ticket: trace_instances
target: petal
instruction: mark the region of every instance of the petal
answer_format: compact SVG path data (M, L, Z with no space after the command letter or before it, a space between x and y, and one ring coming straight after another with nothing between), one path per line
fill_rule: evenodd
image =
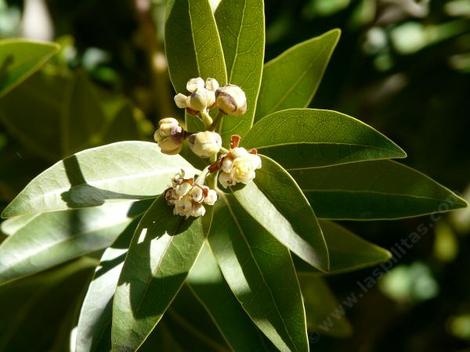
M196 77L198 78L193 78L188 81L186 87L187 90L192 93L196 91L198 89L204 88L205 86L204 80L200 77Z

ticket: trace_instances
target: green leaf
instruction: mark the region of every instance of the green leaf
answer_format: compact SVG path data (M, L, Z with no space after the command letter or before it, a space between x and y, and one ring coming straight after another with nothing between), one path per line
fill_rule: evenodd
M261 88L256 113L256 119L264 118L267 115L283 109L308 107L317 90L331 56L340 36L340 30L334 29L322 35L303 42L292 47L274 59L265 64L264 68Z
M175 216L163 197L159 197L152 205L144 215L133 237L118 284L113 303L112 342L113 350L122 351L133 351L139 348L158 323L180 289L204 242L204 238L201 225L199 220L191 221L179 216Z
M196 262L188 275L187 283L194 294L205 308L233 351L268 351L272 349L269 343L255 326L246 314L226 283L218 266L215 258L207 244L203 248Z
M94 276L89 286L84 300L82 305L78 322L76 340L76 352L97 352L111 349L112 302L118 283L119 277L121 273L127 251L137 225L137 221L133 221L132 225L128 226L112 246L106 249L101 257L99 266L96 268Z
M372 161L321 168L316 168L300 170L292 170L291 173L300 185L318 216L325 219L373 220L388 219L396 219L449 211L467 206L466 201L432 179L416 170L393 161Z
M103 111L98 93L92 84L82 72L71 74L40 72L17 88L14 92L3 99L0 105L0 119L10 132L14 135L27 147L36 154L49 160L55 160L87 147L98 145L108 132L110 121ZM23 103L28 100L28 104Z
M312 109L290 109L274 113L254 125L252 129L242 141L244 146L257 148L259 152L273 158L286 168L293 169L323 166L369 160L400 158L406 157L406 153L392 141L382 134L359 120L335 111Z
M220 131L223 141L229 142L231 135L236 134L243 136L248 132L253 123L261 82L264 59L265 37L264 4L262 0L224 0L218 5L215 15L219 30L228 72L228 82L240 86L246 94L248 107L247 111L243 116L235 117L227 116L223 118Z
M7 236L10 236L17 232L22 228L26 226L26 225L37 217L42 215L42 213L36 213L38 214L19 216L11 218L10 218L4 221L0 224L0 229L1 233Z
M165 28L165 48L168 61L170 77L176 92L184 93L186 89L186 84L189 79L200 76L205 79L209 77L216 78L222 85L227 83L227 74L222 47L214 16L208 0L169 0L167 7L167 18Z
M186 84L189 79L199 77L206 79L210 77L215 78L222 85L227 84L227 73L222 45L214 16L208 0L168 0L167 5L167 17L165 27L165 47L169 68L170 79L176 92L186 94ZM201 124L197 118L186 114L186 122L188 130L195 131L200 130Z
M326 243L314 212L296 182L278 163L262 155L262 168L257 171L255 181L248 184L242 188L233 192L235 197L241 205L260 225L294 253L311 265L324 271L328 271L329 265L328 251Z
M115 241L116 237L130 224L132 218L141 213L149 202L128 202L111 203L98 207L83 209L68 210L41 214L33 219L2 243L0 247L0 284L4 283L45 270L54 266L89 253L105 248Z
M185 351L228 351L230 350L227 344L204 307L198 300L188 286L184 285L169 308L162 322L166 322L172 329L175 336L184 348Z
M247 214L231 195L222 195L220 201L215 205L214 218L208 238L210 246L215 256L226 281L246 312L257 326L280 351L308 351L304 309L299 286L289 251Z
M303 273L298 275L304 301L307 317L307 323L309 332L317 332L336 337L349 337L352 333L352 327L346 318L344 309L336 299L327 285L322 278L307 273Z
M21 215L29 215L42 212L102 205L108 202L126 201L133 199L151 198L161 193L168 187L171 177L183 168L190 174L195 172L192 166L179 156L170 156L161 153L156 143L130 141L111 144L82 151L57 163L32 180L25 188L3 211L2 217L6 218Z
M0 40L0 98L6 94L16 86L36 71L51 57L58 52L59 48L58 44L18 39Z
M333 222L322 220L320 223L326 241L330 256L330 270L326 275L346 272L360 269L376 265L383 262L390 260L392 256L389 251L365 240L357 236L347 229ZM300 261L296 261L297 271L314 272L311 267ZM324 274L319 272L317 274Z

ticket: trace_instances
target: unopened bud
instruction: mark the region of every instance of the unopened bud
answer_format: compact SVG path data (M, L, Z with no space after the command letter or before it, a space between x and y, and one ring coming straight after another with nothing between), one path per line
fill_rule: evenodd
M172 155L177 154L181 151L184 138L184 132L182 128L177 120L173 118L164 118L159 121L159 127L154 134L154 139L159 145L162 152L163 153Z
M216 92L216 103L219 109L226 114L233 115L243 115L247 110L247 103L246 96L244 92L240 87L235 85L230 84L220 88Z
M222 141L221 137L218 133L209 131L199 132L190 136L188 140L191 149L194 153L200 157L205 158L211 157L219 152L222 146Z

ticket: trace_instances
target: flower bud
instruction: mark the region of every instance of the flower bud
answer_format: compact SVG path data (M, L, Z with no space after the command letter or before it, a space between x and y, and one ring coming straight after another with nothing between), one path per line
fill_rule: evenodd
M221 185L225 188L235 185L235 182L230 173L222 172L219 173L219 177L218 179Z
M221 171L219 174L219 183L225 188L241 183L246 184L250 182L255 178L257 169L261 168L261 158L256 153L248 152L245 148L239 147L231 149L228 154L223 157L221 164Z
M215 92L219 87L219 83L213 78L208 78L205 82L202 78L199 77L190 79L187 83L186 88L191 94L189 96L179 93L173 98L178 108L184 108L189 113L195 115L201 112L207 112L215 103Z
M200 157L205 158L211 157L219 152L222 146L222 141L221 137L218 133L209 131L205 131L203 132L199 132L190 136L188 140L190 148L194 153Z
M230 84L220 88L216 92L216 103L219 109L226 114L233 115L242 115L246 112L247 108L247 103L246 96L244 92L240 87L235 85Z
M189 96L189 104L188 108L195 111L203 111L215 104L215 94L207 89L205 88L198 89Z
M215 190L208 189L207 194L204 199L204 203L208 204L209 205L214 205L218 198L217 193Z
M181 151L184 138L184 132L182 128L177 120L173 118L164 118L159 121L159 127L154 134L154 139L159 145L162 152L163 153L172 155L177 154Z
M193 204L192 210L190 215L193 217L200 217L205 215L206 211L205 207L201 204L195 204L194 206Z

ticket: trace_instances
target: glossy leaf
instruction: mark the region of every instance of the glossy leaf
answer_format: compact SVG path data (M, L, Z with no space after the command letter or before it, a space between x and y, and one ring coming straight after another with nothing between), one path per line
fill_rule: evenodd
M217 8L215 15L219 30L226 63L229 83L238 85L243 89L246 95L248 107L247 111L242 117L232 117L228 116L223 119L220 130L223 141L229 142L231 135L236 134L244 136L252 126L261 82L264 59L265 35L264 10L264 0L223 0Z
M385 219L394 219L424 215L439 212L444 212L454 209L465 207L467 203L453 192L416 170L393 161L373 161L313 169L295 170L290 172L300 185L318 216L327 219L374 220Z
M165 25L165 47L171 81L176 92L186 94L186 84L190 78L199 77L205 79L211 77L216 79L223 86L227 81L227 71L221 42L214 16L208 0L170 0L167 4L167 17ZM201 123L196 117L186 114L186 124L189 131L197 131L201 129Z
M187 284L198 299L205 308L233 351L268 351L273 349L268 342L248 317L226 283L218 266L215 258L207 244L203 248L196 262L190 272L187 280Z
M89 286L81 308L77 329L76 346L75 352L86 352L110 350L111 344L112 301L122 269L129 245L136 228L137 221L134 221L119 237L113 245L105 250L101 257L99 266L96 268L94 276Z
M243 146L257 148L259 152L274 159L286 168L293 169L323 166L368 160L399 158L406 157L406 153L392 141L382 134L371 127L356 119L336 111L313 109L290 109L277 112L256 123L250 132L242 141Z
M36 213L38 214L19 216L11 218L10 218L4 221L0 224L0 229L1 233L7 236L10 236L19 231L19 229L23 228L24 227L30 222L36 218L42 215L42 213Z
M169 67L170 77L176 92L186 93L186 83L191 78L200 76L205 79L209 77L216 78L221 85L227 83L227 75L222 47L214 16L208 0L169 0L167 7L167 18L165 28L165 46Z
M258 327L280 351L308 351L305 320L305 313L297 279L289 251L276 240L253 219L243 209L231 195L224 195L215 206L214 220L208 237L210 245L226 281L244 309Z
M326 241L330 256L330 270L326 275L346 272L360 269L376 265L383 262L390 260L392 256L389 251L365 240L357 236L347 229L338 224L328 221L322 220L320 223ZM317 272L313 268L300 261L296 261L296 266L298 271L309 272ZM324 274L318 271L317 273L321 275Z
M313 38L292 47L277 57L267 63L264 68L261 89L256 114L256 119L264 118L267 115L283 109L307 107L316 93L331 56L340 36L340 30L334 29L318 37Z
M118 284L113 303L112 342L113 350L135 351L142 344L160 320L168 307L180 289L200 250L204 241L200 220L191 221L172 214L172 210L167 204L163 197L159 197L146 212L138 226L131 243Z
M110 245L123 230L128 226L132 218L143 212L146 202L135 203L131 201L111 203L98 207L44 213L36 217L1 244L0 249L0 284L39 272L91 252L103 249Z
M41 67L51 57L58 52L59 48L58 44L19 39L0 40L0 97L2 97Z
M204 79L211 77L217 79L222 86L227 82L227 73L222 46L215 19L208 0L169 0L167 6L167 18L165 28L165 47L171 81L176 92L186 94L186 84L189 79L200 76ZM186 114L186 122L188 130L195 131L200 129L201 125L197 118Z
M57 163L32 180L25 188L5 209L1 216L6 218L21 215L28 215L41 212L102 205L108 202L125 201L153 197L161 193L168 187L171 177L182 169L186 169L190 175L193 169L184 159L178 156L171 156L161 153L156 143L130 141L120 142L82 151Z
M317 332L336 337L346 337L352 335L352 328L345 316L345 311L343 306L338 302L329 288L322 278L309 274L303 273L299 275L299 279L304 299L307 316L307 323L309 332Z
M329 265L328 250L322 232L315 215L307 200L293 178L292 178L278 163L262 155L262 168L257 171L255 181L233 192L234 196L244 209L265 229L294 253L311 265L323 271L328 271Z

